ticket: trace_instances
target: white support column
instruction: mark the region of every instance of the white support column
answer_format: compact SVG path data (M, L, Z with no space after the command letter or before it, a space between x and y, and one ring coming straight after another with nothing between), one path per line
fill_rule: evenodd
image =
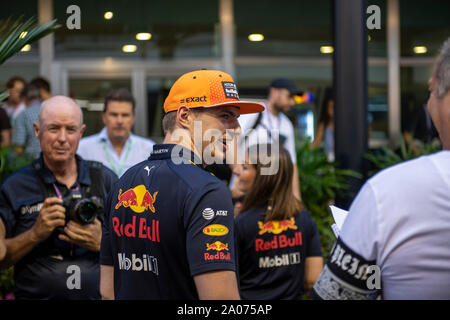
M389 138L391 146L398 146L401 133L401 99L400 76L400 23L399 0L388 0L387 5L387 47L388 69L388 96Z
M147 96L146 75L145 70L141 68L133 69L131 81L132 93L136 101L135 116L134 133L141 136L148 137L148 113Z
M222 59L223 71L229 73L234 79L235 75L235 67L234 63L235 45L234 20L233 4L233 0L219 0L219 13L221 36Z
M45 37L39 40L39 45L40 67L39 65L40 72L40 76L45 78L51 82L52 87L57 85L53 82L52 68L52 64L54 56L54 37L53 32ZM53 0L38 0L38 20L39 24L44 24L49 22L54 19L53 14Z

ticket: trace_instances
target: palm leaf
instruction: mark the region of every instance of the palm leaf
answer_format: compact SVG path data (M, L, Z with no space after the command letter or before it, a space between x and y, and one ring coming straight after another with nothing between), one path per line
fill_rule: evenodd
M0 65L22 49L26 44L30 44L40 39L53 32L62 25L56 24L57 20L56 19L43 25L38 25L37 21L35 17L30 18L24 22L22 22L22 16L17 20L11 23L11 19L7 19L5 23L0 26ZM21 37L22 36L26 31L26 35Z

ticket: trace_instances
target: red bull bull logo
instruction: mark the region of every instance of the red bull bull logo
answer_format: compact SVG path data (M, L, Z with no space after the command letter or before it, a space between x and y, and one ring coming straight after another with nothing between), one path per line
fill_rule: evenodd
M260 229L259 234L260 235L266 233L279 234L289 229L297 230L297 226L295 225L295 221L293 217L288 220L273 221L269 221L263 224L262 222L258 221L258 225Z
M206 243L206 249L207 251L212 250L220 251L224 250L228 251L228 243L225 244L219 241L216 241L216 242L209 244L210 243Z
M148 191L144 185L140 185L130 189L122 193L122 189L119 190L118 198L118 202L115 207L115 209L122 207L129 208L133 211L137 213L141 213L148 210L155 213L155 209L154 205L158 191L154 192L153 195Z

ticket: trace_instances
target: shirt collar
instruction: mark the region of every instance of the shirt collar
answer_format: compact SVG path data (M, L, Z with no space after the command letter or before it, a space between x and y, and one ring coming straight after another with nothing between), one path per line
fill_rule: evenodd
M180 159L184 163L189 163L194 164L202 168L204 167L201 160L193 151L186 148L180 145L174 144L155 144L148 160L152 160L171 159L175 163L180 163Z
M43 160L43 156L41 151L40 157L33 162L33 168L38 171L43 180L46 184L52 184L57 182L57 181L53 173L46 166ZM91 185L91 181L89 173L89 165L87 161L82 161L82 159L79 155L75 155L77 164L77 171L78 173L77 178L77 182L88 186Z

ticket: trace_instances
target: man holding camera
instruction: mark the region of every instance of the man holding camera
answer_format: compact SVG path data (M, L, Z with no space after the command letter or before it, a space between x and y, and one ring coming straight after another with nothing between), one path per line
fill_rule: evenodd
M71 99L63 96L56 96L45 101L40 110L38 123L34 123L35 133L40 142L42 152L40 158L24 168L13 173L5 180L0 189L0 240L6 244L6 255L0 262L0 269L14 265L15 295L17 299L99 299L99 254L103 216L103 200L118 177L113 172L99 163L85 160L75 154L85 128L80 107Z

